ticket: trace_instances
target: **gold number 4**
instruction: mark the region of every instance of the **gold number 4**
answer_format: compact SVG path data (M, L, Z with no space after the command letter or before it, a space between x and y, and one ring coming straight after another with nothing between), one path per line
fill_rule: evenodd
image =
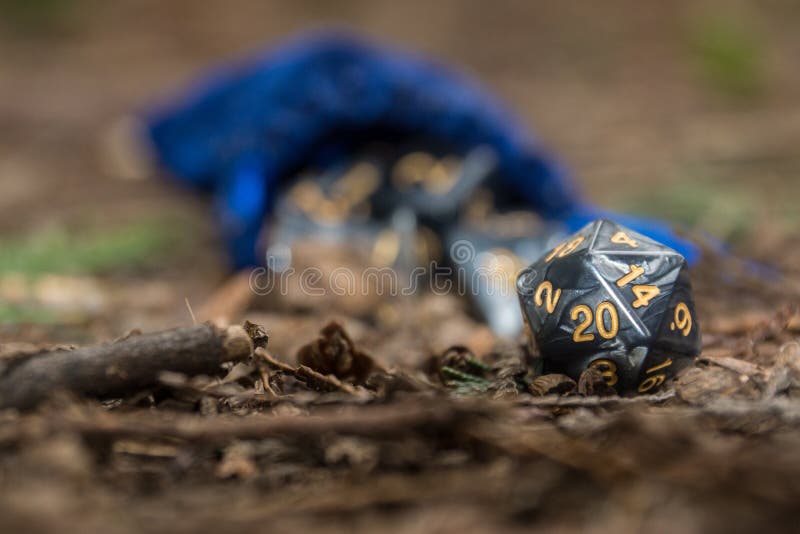
M614 234L610 239L611 243L621 244L625 244L633 248L638 248L638 243L625 233L621 231Z
M633 308L639 308L648 305L651 300L660 294L660 289L653 285L636 285L631 288L633 293L637 298L632 303Z
M594 334L585 332L594 321L598 334L605 339L611 339L616 336L619 330L619 319L617 310L612 303L608 301L604 301L598 305L594 313L588 305L580 304L572 308L570 316L572 320L577 321L582 316L578 325L573 333L573 340L577 343L591 341L595 339ZM605 326L608 321L609 327Z

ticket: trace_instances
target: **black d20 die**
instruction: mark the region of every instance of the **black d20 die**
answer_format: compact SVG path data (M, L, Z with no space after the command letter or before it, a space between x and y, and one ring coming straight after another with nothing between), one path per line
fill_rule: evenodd
M545 372L565 373L575 379L589 366L598 367L608 384L620 392L652 392L699 354L701 339L695 315L686 261L678 252L609 220L597 220L567 239L519 274L517 288L527 327L542 355Z

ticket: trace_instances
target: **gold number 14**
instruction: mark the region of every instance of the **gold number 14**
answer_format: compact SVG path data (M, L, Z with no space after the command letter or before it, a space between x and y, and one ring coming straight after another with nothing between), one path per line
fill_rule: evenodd
M657 286L651 285L634 285L631 289L636 298L632 303L633 308L639 308L648 305L652 299L660 294L660 290ZM646 272L643 267L631 264L629 267L629 272L621 277L616 282L617 286L621 288L625 286Z

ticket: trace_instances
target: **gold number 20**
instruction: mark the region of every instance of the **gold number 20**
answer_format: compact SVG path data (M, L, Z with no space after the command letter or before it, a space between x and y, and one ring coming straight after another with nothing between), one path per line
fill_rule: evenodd
M573 341L578 342L586 342L594 340L594 334L584 332L594 321L598 334L605 339L611 339L617 335L619 328L619 319L617 310L613 304L607 300L599 304L593 314L590 307L584 304L579 304L572 308L571 313L571 319L576 321L581 317L580 321L573 334Z

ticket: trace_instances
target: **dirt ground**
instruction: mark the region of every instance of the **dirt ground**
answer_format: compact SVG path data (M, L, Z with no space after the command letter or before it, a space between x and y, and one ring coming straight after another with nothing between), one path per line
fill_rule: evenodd
M735 253L776 267L780 275L756 275L730 259L710 256L692 272L704 350L695 366L653 397L555 395L534 386L525 344L500 340L456 297L419 296L402 318L319 309L301 311L258 302L235 317L262 325L270 336L266 351L214 377L164 376L158 386L100 402L60 394L32 413L0 412L0 532L178 532L203 530L417 532L573 531L736 532L795 530L800 482L800 310L800 179L800 75L798 71L800 11L792 1L744 2L494 2L446 0L428 3L348 0L283 2L96 1L54 2L53 11L32 12L6 0L0 26L0 228L0 295L6 300L20 285L6 266L11 243L58 227L88 231L177 218L170 254L120 268L40 277L31 287L57 287L70 312L48 320L0 320L0 356L53 344L79 344L116 339L136 328L146 332L193 324L186 303L197 311L229 276L206 202L162 180L121 181L108 163L108 145L116 119L174 91L209 64L277 42L299 30L334 22L449 62L476 76L514 108L571 168L591 199L604 206L668 217L733 240ZM365 353L375 362L365 377L342 373L341 380L298 373L297 351L315 340L331 318L338 319L356 347L338 337L333 359ZM453 345L464 345L484 366L480 388L446 384L440 368Z

